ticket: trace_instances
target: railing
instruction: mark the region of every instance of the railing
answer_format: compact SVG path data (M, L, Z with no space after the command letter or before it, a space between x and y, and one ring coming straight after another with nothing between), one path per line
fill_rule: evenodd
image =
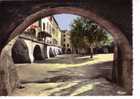
M62 47L55 44L52 44L41 41L40 41L35 38L28 37L23 35L20 35L19 38L27 40L41 44L46 45L53 46L61 48Z

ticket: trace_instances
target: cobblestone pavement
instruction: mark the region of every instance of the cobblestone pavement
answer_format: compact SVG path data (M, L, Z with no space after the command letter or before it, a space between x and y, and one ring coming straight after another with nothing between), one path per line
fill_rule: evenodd
M78 96L78 95L82 96L86 96L107 95L124 95L126 94L124 90L116 85L110 82L111 78L112 59L113 55L111 54L104 54L100 55L97 55L92 59L89 58L89 56L85 56L69 55L61 55L54 58L48 59L31 64L18 64L17 67L18 75L20 80L21 86L20 88L16 88L12 94L12 96Z

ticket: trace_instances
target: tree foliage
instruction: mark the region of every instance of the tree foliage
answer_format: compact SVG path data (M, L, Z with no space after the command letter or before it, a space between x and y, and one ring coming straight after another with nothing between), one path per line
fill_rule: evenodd
M70 35L71 39L70 37L71 41L71 45L72 44L74 48L81 48L85 46L84 36L84 32L83 28L84 30L83 25L81 18L76 18L78 19L74 20L73 24L70 26L72 27L71 32L71 37Z
M79 18L75 19L71 26L71 43L74 48L83 48L88 46L88 47L92 49L96 47L102 46L106 44L108 45L110 45L108 44L112 42L111 35L108 34L107 31L106 31L102 28L99 26L94 22L88 19L81 17L77 17Z

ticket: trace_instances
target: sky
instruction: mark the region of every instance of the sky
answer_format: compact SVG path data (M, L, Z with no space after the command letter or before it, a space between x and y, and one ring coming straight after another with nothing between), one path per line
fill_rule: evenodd
M55 15L54 16L54 17L58 23L59 26L61 30L70 30L71 26L70 26L74 19L75 19L80 16L69 14L57 14Z

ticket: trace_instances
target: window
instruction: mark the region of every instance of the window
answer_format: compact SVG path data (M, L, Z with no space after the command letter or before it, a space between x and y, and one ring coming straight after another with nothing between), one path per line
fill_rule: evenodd
M65 35L64 36L65 38Z
M39 23L39 27L41 27L41 22L42 22L40 18Z
M63 46L65 47L65 43Z
M64 40L65 42L65 39Z
M69 47L69 44L67 44L67 47Z
M55 33L55 29L53 27L52 29L52 33Z
M43 23L43 30L45 30L45 23Z
M49 23L47 21L47 33L49 30Z

